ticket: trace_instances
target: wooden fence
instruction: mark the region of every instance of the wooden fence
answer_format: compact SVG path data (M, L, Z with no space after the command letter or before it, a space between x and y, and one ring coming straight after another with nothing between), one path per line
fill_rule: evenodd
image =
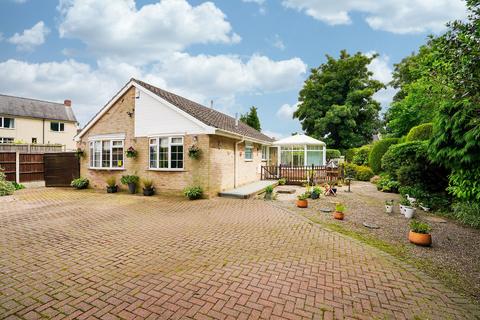
M65 151L65 145L39 144L17 144L13 143L11 144L0 144L0 153L5 152L15 152L28 153L32 153L41 154L39 153L61 152Z
M337 181L341 176L340 168L330 168L326 166L282 166L270 165L261 167L261 180L271 180L286 179L287 184L301 184L309 182L312 184L331 183Z
M44 156L43 154L10 152L2 152L0 155L0 167L4 169L4 173L6 174L7 180L12 181L23 182L40 181L44 180Z

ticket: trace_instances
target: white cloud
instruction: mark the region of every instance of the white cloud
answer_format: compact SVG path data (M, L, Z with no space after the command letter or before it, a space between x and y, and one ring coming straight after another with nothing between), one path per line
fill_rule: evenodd
M261 5L262 5L267 1L263 0L242 0L243 2L250 3L255 3Z
M267 41L273 46L283 51L286 47L283 41L279 35L277 34L275 34L273 38Z
M390 65L390 59L388 55L379 55L368 65L368 69L373 73L373 78L387 85L392 79L392 74L393 70ZM371 57L376 52L370 52L366 55Z
M268 136L277 140L279 140L285 137L285 134L274 131L266 130L262 130L262 133Z
M301 11L314 18L330 25L343 25L352 23L350 14L354 12L360 12L365 14L365 20L372 29L381 30L402 34L411 33L432 32L437 33L443 30L446 22L456 19L461 19L466 17L466 9L464 0L384 0L380 1L374 0L346 0L342 1L320 0L283 0L283 6Z
M283 104L279 109L277 112L277 116L280 118L287 119L292 119L293 117L293 113L297 110L299 103L297 103L292 105L288 104Z
M38 23L34 25L31 29L25 29L22 34L16 33L8 39L9 42L16 45L18 50L27 51L31 51L37 46L41 45L45 42L45 38L50 31L45 25L43 21L39 21Z
M164 54L175 51L180 51L193 44L218 43L238 43L241 37L234 33L224 13L211 2L206 2L196 6L192 6L185 0L164 0L137 8L135 0L61 0L58 8L61 14L61 22L59 26L59 33L62 38L73 38L82 40L94 54L99 54L115 57L125 58L139 62L157 60L161 59Z

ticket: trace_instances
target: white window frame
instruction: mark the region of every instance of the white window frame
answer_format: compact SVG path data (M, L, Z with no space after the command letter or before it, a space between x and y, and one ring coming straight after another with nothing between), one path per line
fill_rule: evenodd
M261 149L262 155L262 159L260 160L264 161L268 161L269 159L269 146L267 145L262 145Z
M7 144L14 143L14 138L10 137L0 137L0 144ZM8 139L10 141L12 142L4 142Z
M15 118L9 117L0 116L0 128L3 129L8 129L12 130L15 129ZM11 123L14 125L11 127L4 127L4 119L7 118L11 120Z
M89 159L88 157L89 165L89 169L96 170L124 170L125 162L125 144L123 139L97 139L89 141ZM113 160L113 142L121 142L122 154L123 159L122 162L122 166L120 167L115 166L115 167L112 166ZM110 160L109 158L110 166L108 167L102 167L103 142L107 142L107 140L110 144ZM100 154L99 167L94 166L96 158L95 157L95 153L94 146L95 142L100 142ZM90 155L93 157L91 162ZM115 148L119 148L119 146L115 146Z
M245 146L244 155L245 161L253 161L254 153L254 146L252 142L247 141L245 142ZM247 158L247 149L251 150L250 151L249 153L251 156Z
M148 138L149 143L148 148L148 166L149 170L156 171L185 171L185 157L186 153L185 151L184 140L185 142L184 136L178 135L172 136L153 136ZM174 146L180 146L180 144L183 148L182 168L171 168L171 147ZM160 168L160 139L167 139L168 143L167 159L167 163L168 167L166 168ZM157 157L156 158L156 163L157 167L151 167L150 161L151 157L150 148L152 146L156 146ZM176 138L181 138L181 143L173 143L172 140ZM151 143L151 140L155 140L154 144Z
M50 131L52 132L65 132L65 124L64 122L54 121L50 121ZM53 123L57 123L58 125L58 129L59 129L58 131L56 130L52 130L52 125ZM61 124L63 124L63 130L60 130L61 127Z

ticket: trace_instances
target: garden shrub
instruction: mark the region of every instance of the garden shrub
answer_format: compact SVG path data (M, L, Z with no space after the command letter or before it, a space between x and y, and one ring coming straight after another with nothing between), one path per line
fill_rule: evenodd
M425 123L411 128L409 132L406 137L406 141L418 141L429 140L432 138L433 132L433 124L431 123Z
M370 145L365 145L357 149L355 154L353 157L352 162L357 165L368 165L368 160L370 152L372 148L372 146Z
M87 188L89 184L89 180L87 178L83 178L82 177L72 180L71 185L73 187L77 189L83 189Z
M384 155L390 146L395 144L398 143L399 138L385 138L374 143L368 158L368 162L370 167L373 171L375 174L379 174L381 171L381 163L383 155Z
M331 160L332 159L339 158L341 156L341 152L339 150L335 149L326 149L326 157L327 161Z
M468 201L461 201L454 203L452 207L453 211L452 216L456 219L465 224L480 229L480 202Z
M4 196L13 194L15 190L15 187L13 183L6 180L6 176L4 173L2 168L0 168L0 196Z
M447 189L449 192L459 199L463 201L473 201L480 202L480 168L472 168L471 170L457 169L453 170L449 177L449 186Z
M190 200L196 200L202 198L203 194L203 189L199 186L191 186L193 187L188 187L184 189L184 195Z
M369 181L374 175L373 171L367 166L361 166L349 163L345 166L345 176L348 177L353 177L357 180L362 181Z
M347 149L344 153L345 157L345 161L350 162L352 162L357 150L357 148L350 148L352 149Z
M378 180L376 184L379 191L397 193L400 186L400 183L392 178L390 175L384 173L380 175L380 179Z

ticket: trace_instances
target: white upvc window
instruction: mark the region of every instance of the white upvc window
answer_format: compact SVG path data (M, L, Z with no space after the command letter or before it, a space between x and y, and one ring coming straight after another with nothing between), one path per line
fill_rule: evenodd
M0 137L0 144L14 143L14 138L10 137Z
M262 161L267 161L269 158L269 146L263 145L262 146Z
M0 117L0 128L10 129L14 129L15 127L15 120L14 118L4 117Z
M50 122L50 130L56 132L64 132L65 128L65 124L61 122Z
M254 160L253 159L253 143L247 141L246 143L245 141L245 160L248 161Z
M124 169L124 140L94 140L89 142L89 158L90 168L97 169Z
M184 169L184 139L180 136L174 136L172 137L153 137L149 139L149 168L153 170L179 171Z

